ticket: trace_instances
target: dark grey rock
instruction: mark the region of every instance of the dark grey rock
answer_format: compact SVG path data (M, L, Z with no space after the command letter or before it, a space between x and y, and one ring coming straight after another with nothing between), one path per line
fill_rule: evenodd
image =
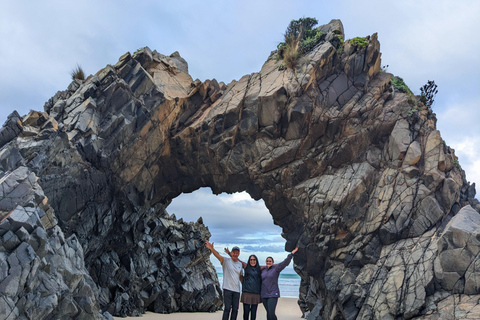
M14 250L20 243L20 239L10 230L5 234L4 235L2 241L3 242L3 246L8 250Z
M15 111L8 116L6 121L3 126L0 130L0 148L2 147L16 137L22 132L23 128L21 124L21 120L19 114Z

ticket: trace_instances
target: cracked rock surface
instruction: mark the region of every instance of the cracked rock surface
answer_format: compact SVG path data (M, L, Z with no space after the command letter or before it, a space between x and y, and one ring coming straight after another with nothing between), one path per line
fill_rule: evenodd
M168 57L146 48L133 55L128 53L84 81L76 80L45 103L44 112L33 111L22 117L14 111L0 131L0 209L1 225L0 305L6 316L40 319L99 318L140 314L144 312L215 311L222 306L221 290L204 242L211 236L201 220L189 224L165 211L172 198L208 185L214 193L246 191L255 199L263 199L275 223L282 227L287 251L300 247L294 258L295 269L302 279L298 304L308 319L479 319L480 277L479 257L480 205L475 198L475 185L468 183L453 150L445 145L436 126L435 113L412 97L393 88L390 74L381 71L380 46L376 34L366 37L367 47L340 41L345 38L341 21L335 20L321 27L323 39L297 62L296 68L283 70L273 51L260 71L226 85L213 79L203 82L190 78L186 61L176 52ZM43 274L52 274L53 297L43 294Z

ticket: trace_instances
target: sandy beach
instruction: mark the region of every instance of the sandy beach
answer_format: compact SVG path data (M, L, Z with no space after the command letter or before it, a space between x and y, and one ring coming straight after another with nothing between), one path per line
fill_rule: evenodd
M119 320L123 319L132 320L167 320L219 320L222 316L222 311L218 311L214 313L181 313L163 314L159 314L148 312L140 317L125 317L127 318L116 317L114 318ZM277 305L276 314L279 320L296 320L301 319L302 314L298 306L296 298L280 298ZM266 319L266 313L264 307L260 303L257 314L257 319L262 320ZM237 318L237 320L243 319L243 306L240 302L240 308Z

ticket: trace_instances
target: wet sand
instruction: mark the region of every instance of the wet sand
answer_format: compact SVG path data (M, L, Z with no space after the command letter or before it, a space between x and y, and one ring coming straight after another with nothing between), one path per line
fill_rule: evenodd
M222 311L218 311L214 313L201 313L203 312L185 313L159 314L148 312L140 317L128 317L124 318L120 317L114 317L118 320L124 319L131 320L218 320L222 318ZM279 320L300 320L302 315L300 308L298 306L296 298L279 298L276 310L276 314ZM266 319L266 314L265 309L262 304L260 304L257 313L257 319L262 320ZM243 319L243 306L241 302L237 319L238 320Z

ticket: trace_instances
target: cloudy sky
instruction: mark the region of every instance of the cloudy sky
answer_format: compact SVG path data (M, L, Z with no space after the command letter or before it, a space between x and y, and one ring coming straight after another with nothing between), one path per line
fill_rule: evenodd
M388 71L403 78L415 94L419 92L419 88L429 80L435 80L439 90L433 109L438 119L437 126L447 144L454 148L469 181L480 182L480 126L480 42L477 35L480 30L480 0L419 0L389 1L379 0L319 1L284 0L154 1L99 0L69 1L64 0L52 1L0 0L0 125L14 109L22 115L31 110L43 110L44 103L59 90L65 90L70 82L70 72L77 64L81 65L87 74L93 74L108 64L114 64L122 54L147 46L167 55L177 51L187 60L192 78L203 80L215 78L226 83L259 70L271 52L282 39L282 35L290 20L302 17L316 17L321 25L333 19L341 19L345 29L346 39L378 33L382 54L382 65L389 65ZM210 191L203 189L182 199L183 206L176 207L176 200L172 205L178 217L183 215L180 210L188 210L198 216L202 215L214 234L211 241L224 244L233 233L243 238L231 237L241 246L259 251L258 245L271 245L267 252L283 251L279 228L274 226L262 202L249 201L245 195L209 197ZM260 211L267 213L260 218L248 218ZM260 243L257 236L261 234L269 239ZM260 259L264 259L267 254L259 253ZM210 212L224 213L217 216Z

